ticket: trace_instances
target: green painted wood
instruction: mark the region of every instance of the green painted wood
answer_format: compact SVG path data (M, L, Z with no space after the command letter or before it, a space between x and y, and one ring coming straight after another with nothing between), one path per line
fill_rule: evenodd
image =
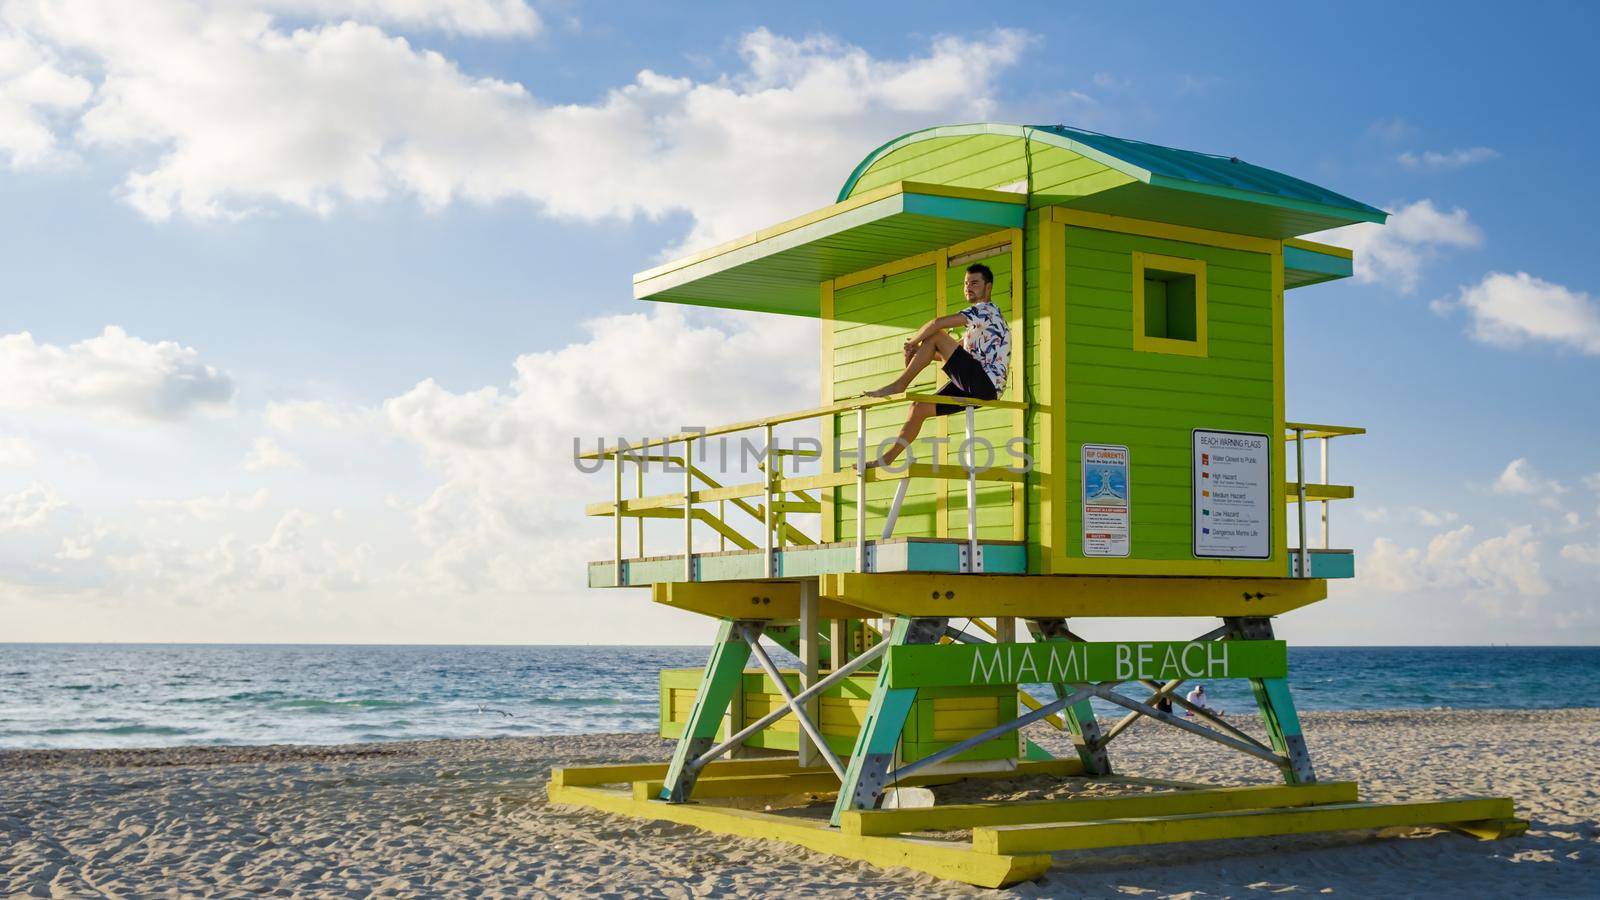
M1286 644L1274 641L1147 642L1058 642L979 645L958 643L945 645L890 647L885 660L886 684L893 688L927 688L949 686L1055 683L1070 684L1107 681L1245 678L1283 678L1287 672Z
M1090 443L1126 445L1130 452L1131 558L1156 560L1192 560L1191 533L1192 493L1189 455L1193 428L1218 428L1271 434L1274 430L1272 299L1269 282L1270 259L1262 254L1075 227L1064 228L1066 344L1057 358L1067 368L1067 395L1061 407L1066 445L1064 454L1066 556L1082 558L1081 444ZM1206 265L1208 356L1200 358L1134 350L1132 343L1132 253L1137 251L1204 261ZM1226 308L1210 301L1226 278Z
M689 717L677 742L659 799L674 802L684 802L691 797L695 776L685 768L688 763L710 749L750 655L749 645L738 635L735 622L724 620L721 624Z
M883 666L877 675L866 719L853 745L849 761L829 823L837 828L843 811L874 806L917 697L916 689L894 689L887 682L887 666ZM891 648L935 641L942 634L945 620L937 620L937 627L905 617L897 617L885 638Z
M904 135L874 150L854 170L839 193L840 199L902 177L974 187L995 187L1031 177L1030 189L1036 203L1066 203L1109 213L1276 238L1289 237L1356 222L1384 222L1385 212L1318 185L1233 157L1159 146L1061 126L1022 126L980 123L971 125L942 126Z
M934 268L930 265L835 291L832 329L832 361L823 375L832 380L832 397L853 397L891 381L903 368L902 346L911 333L936 314ZM939 494L948 489L951 535L965 535L965 486L955 482L948 488L924 479L912 485L896 525L896 537L936 537ZM1010 485L984 485L979 488L979 539L1009 540L1014 532ZM1005 442L1018 435L1008 411L986 410L979 413L976 434L995 449L997 466L1014 462ZM942 455L936 453L937 421L929 421L911 451L918 461L957 465L952 451L964 433L962 415L949 416L948 431L954 439ZM905 406L870 410L867 417L868 456L875 456L882 441L894 438L905 420ZM996 279L992 299L1009 318L1012 306L1012 258L1009 251L980 260L992 268ZM867 534L874 537L880 534L897 485L879 482L867 487ZM855 487L834 488L835 534L842 540L853 540L855 528ZM844 414L822 427L832 427L845 464L853 462L856 445L855 414ZM965 265L949 268L946 273L947 312L955 312L966 306L961 289ZM929 366L911 388L932 393L943 380L936 366ZM910 564L906 571L944 571L942 563ZM880 564L878 571L895 571Z

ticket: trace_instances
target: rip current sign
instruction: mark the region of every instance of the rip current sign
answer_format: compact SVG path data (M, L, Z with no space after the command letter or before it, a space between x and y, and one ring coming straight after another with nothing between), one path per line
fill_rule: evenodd
M1267 434L1195 429L1193 433L1193 554L1200 558L1267 559L1272 555L1271 467L1270 462L1273 445Z
M1081 451L1082 493L1082 552L1085 557L1129 557L1131 548L1130 525L1129 454L1127 446L1090 444L1085 443Z

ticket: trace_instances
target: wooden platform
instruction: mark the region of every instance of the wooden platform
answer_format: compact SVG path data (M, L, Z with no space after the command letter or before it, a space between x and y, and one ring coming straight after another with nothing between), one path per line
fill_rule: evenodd
M962 573L966 540L957 538L895 538L867 542L869 573ZM773 580L856 572L856 544L852 541L786 547L775 552ZM624 558L620 583L613 560L593 561L588 564L589 587L640 587L660 583L687 581L683 554ZM694 554L694 581L700 582L764 580L761 550L738 549ZM1017 541L985 540L979 542L984 574L1023 574L1028 571L1027 544ZM1349 578L1354 576L1353 552L1349 550L1308 550L1312 579ZM1296 566L1293 551L1284 577L1292 577Z
M1354 782L1232 787L1181 786L1174 790L1062 800L957 804L927 808L846 812L838 829L805 810L760 812L697 801L676 804L655 800L667 763L555 769L547 791L552 802L696 827L713 833L773 840L880 866L904 866L939 877L985 887L1004 887L1041 877L1053 862L1052 853L1084 849L1274 835L1422 826L1447 828L1485 839L1509 837L1527 830L1507 798L1471 797L1391 804L1360 802ZM798 769L792 757L711 762L699 784L703 798L829 794L839 785L827 769ZM1075 778L1083 771L1075 759L1019 763L1014 771L990 773L988 777L1054 776ZM914 783L948 783L963 776L929 775ZM971 832L968 839L941 836L940 832ZM1106 780L1145 784L1150 782L1108 776Z

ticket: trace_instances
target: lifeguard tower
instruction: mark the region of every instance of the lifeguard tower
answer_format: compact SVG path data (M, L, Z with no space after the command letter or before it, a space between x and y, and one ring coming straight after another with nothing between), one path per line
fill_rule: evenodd
M1354 576L1353 553L1330 546L1328 506L1354 489L1328 481L1329 444L1363 430L1286 420L1284 291L1350 276L1351 252L1298 237L1353 222L1383 223L1385 212L1307 182L1234 158L1169 148L1058 126L971 124L912 132L875 149L849 174L834 205L634 276L636 298L820 319L820 405L730 425L595 449L581 458L610 464L611 496L587 511L611 521L613 555L588 567L590 586L648 588L652 601L715 619L716 640L705 669L661 673L661 734L678 740L670 763L557 769L549 786L552 800L780 842L995 887L1039 877L1055 852L1106 846L1432 824L1492 839L1525 830L1507 798L1462 798L1394 804L1361 802L1355 783L1319 781L1288 687L1286 645L1274 638L1272 618L1326 598L1327 580ZM897 430L908 405L938 389L936 366L902 396L862 399L901 369L901 341L925 320L958 310L965 267L985 263L1014 337L1010 379L1002 396L932 422L901 468L862 467ZM1158 782L1169 790L1087 799L879 808L899 788L998 775L1119 780L1111 742L1142 716L1201 736L1279 770L1283 785L1228 787ZM1072 623L1090 617L1204 617L1221 621L1190 641L1084 642ZM1184 682L1248 679L1263 719L1265 740L1182 699ZM708 471L708 447L755 446L762 460L754 481L726 485ZM1070 731L1077 757L1053 760L1019 730L1041 720ZM833 794L830 810L753 811L738 798ZM645 519L682 521L668 545L645 548ZM784 448L777 432L818 422L821 442ZM645 472L671 472L673 491L645 496ZM779 670L763 639L798 656L799 668ZM1121 708L1117 722L1097 721L1091 699ZM790 519L820 515L820 533L807 534ZM1157 708L1164 697L1190 713L1182 718Z

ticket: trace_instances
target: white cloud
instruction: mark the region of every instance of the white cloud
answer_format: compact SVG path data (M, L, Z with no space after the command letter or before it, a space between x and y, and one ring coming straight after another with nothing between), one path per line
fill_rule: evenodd
M1533 526L1523 525L1509 529L1505 534L1473 543L1474 527L1466 525L1436 535L1423 547L1404 548L1391 539L1380 537L1375 540L1370 554L1363 560L1360 571L1361 583L1378 590L1398 593L1435 589L1463 589L1480 594L1486 599L1498 594L1532 597L1548 594L1551 588L1544 576L1540 556L1540 543L1534 539Z
M291 434L313 431L344 431L370 427L382 423L381 413L371 409L319 400L269 402L263 414L264 422L272 429Z
M1563 546L1560 552L1562 558L1587 565L1600 566L1600 542L1592 544L1586 544L1576 543Z
M1545 478L1535 470L1525 457L1512 460L1495 480L1491 487L1493 492L1504 495L1546 496L1565 493L1565 487L1556 480Z
M241 463L243 469L248 472L257 473L287 470L298 470L304 467L299 458L284 448L269 436L262 436L255 439L252 448Z
M579 472L571 461L574 437L591 449L598 438L661 436L689 426L721 424L808 406L817 391L814 374L770 366L770 360L815 343L815 324L785 317L746 318L691 316L670 306L647 313L615 316L588 322L589 339L555 351L518 356L510 389L485 388L457 394L429 380L384 404L394 430L419 446L443 480L426 500L409 511L415 532L431 552L418 575L458 590L527 590L581 579L583 561L605 556L605 534L572 523L585 504L608 495L608 477Z
M38 461L38 454L33 444L24 437L0 437L0 468L27 468L32 466Z
M77 0L23 5L14 17L38 39L93 61L104 74L76 133L85 145L131 150L143 163L125 179L126 200L152 219L233 217L269 204L286 204L326 214L346 204L410 195L432 209L457 201L529 200L553 216L587 220L689 212L694 222L687 246L715 242L825 204L865 148L899 132L937 122L984 118L992 111L994 79L1017 61L1030 38L1014 30L934 39L926 52L903 59L881 59L830 37L785 38L759 28L740 39L741 70L702 81L645 71L591 103L549 104L519 84L468 74L450 59L362 22L321 23L286 32L245 4L206 6L172 0L134 4Z
M34 482L21 491L7 495L0 495L0 533L25 533L37 530L45 525L56 511L67 504L51 486L38 482Z
M432 29L481 36L528 36L540 31L542 23L537 13L522 0L259 0L251 5L263 10L338 19L347 18L362 22L392 24L402 27Z
M64 162L71 157L60 149L55 129L61 117L83 106L90 98L93 88L89 81L64 71L56 54L25 35L8 30L0 23L0 158L13 170Z
M237 496L230 492L217 496L202 496L179 500L167 499L138 500L139 507L158 512L175 512L202 521L217 521L234 512L253 512L263 509L270 500L271 494L267 488L260 488L252 494Z
M1575 350L1586 355L1600 355L1600 298L1519 272L1514 275L1491 271L1478 284L1461 287L1457 299L1436 301L1433 305L1434 311L1444 314L1457 309L1465 310L1470 322L1469 334L1476 340L1499 347L1514 348L1530 343L1544 343Z
M1408 168L1425 171L1444 171L1462 168L1499 158L1499 152L1489 147L1478 146L1442 152L1429 150L1419 153L1408 151L1402 153L1396 158L1400 163Z
M150 343L127 334L120 327L108 326L101 335L65 347L37 342L28 331L0 337L0 410L67 412L134 420L173 420L197 411L224 409L231 403L236 389L228 375L198 361L198 351L169 341Z
M1459 207L1447 212L1440 211L1429 198L1399 206L1384 225L1361 223L1311 235L1312 239L1350 248L1354 254L1354 275L1359 282L1382 283L1404 294L1414 292L1420 280L1423 268L1443 250L1480 247L1483 241L1482 231L1471 222L1467 211Z

